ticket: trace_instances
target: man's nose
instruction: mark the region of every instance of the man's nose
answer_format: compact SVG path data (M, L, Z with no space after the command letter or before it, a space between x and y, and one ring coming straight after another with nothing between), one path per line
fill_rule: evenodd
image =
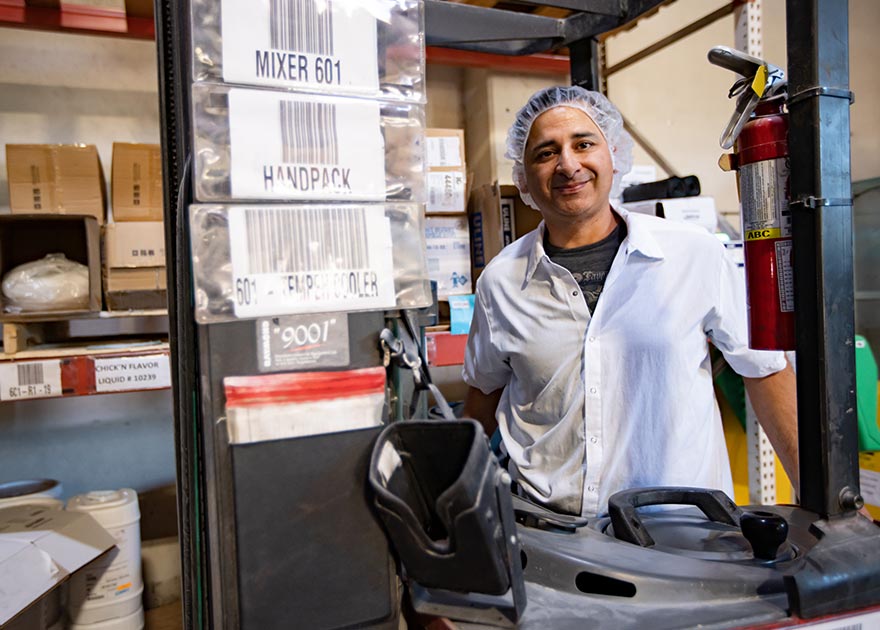
M569 178L573 176L580 169L580 164L577 160L573 152L567 148L564 148L559 154L556 167L556 171Z

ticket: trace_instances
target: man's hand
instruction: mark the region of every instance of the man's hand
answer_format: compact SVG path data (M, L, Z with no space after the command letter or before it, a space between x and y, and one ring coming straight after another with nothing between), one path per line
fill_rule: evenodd
M757 417L768 437L794 487L799 489L796 381L795 375L790 365L781 371L762 378L743 378L746 390Z
M469 387L466 397L463 410L463 416L475 419L480 422L486 433L487 437L491 438L497 426L497 422L495 416L496 411L503 389L499 389L494 391L489 394L485 394L477 388L473 387Z

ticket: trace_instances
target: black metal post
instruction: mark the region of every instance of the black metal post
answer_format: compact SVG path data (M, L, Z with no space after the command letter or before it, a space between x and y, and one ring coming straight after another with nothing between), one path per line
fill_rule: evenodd
M569 44L570 60L570 72L572 85L580 86L586 89L600 91L599 58L598 43L595 38L590 37Z
M851 204L848 39L848 0L787 0L787 30L790 126L789 139L791 204L793 216L795 302L797 329L797 369L800 495L802 507L826 516L834 516L859 506L858 445L855 385L852 220Z

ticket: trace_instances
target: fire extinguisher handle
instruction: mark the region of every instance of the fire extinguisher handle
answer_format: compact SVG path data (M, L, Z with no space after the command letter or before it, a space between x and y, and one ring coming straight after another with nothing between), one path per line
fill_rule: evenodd
M716 46L709 51L708 56L708 60L713 64L739 74L744 77L754 77L762 65L764 65L764 61L760 59L746 54L740 51L724 46Z

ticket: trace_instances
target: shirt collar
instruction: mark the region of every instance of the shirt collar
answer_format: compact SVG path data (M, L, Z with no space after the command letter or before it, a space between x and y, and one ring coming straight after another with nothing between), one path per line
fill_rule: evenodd
M651 233L635 218L633 214L621 208L612 209L625 221L627 228L627 236L624 244L627 248L626 255L637 252L646 257L659 260L664 258L664 254L660 245ZM545 229L545 224L542 220L538 227L531 234L532 241L529 251L528 262L524 280L526 284L531 280L541 262L546 255L543 245Z

